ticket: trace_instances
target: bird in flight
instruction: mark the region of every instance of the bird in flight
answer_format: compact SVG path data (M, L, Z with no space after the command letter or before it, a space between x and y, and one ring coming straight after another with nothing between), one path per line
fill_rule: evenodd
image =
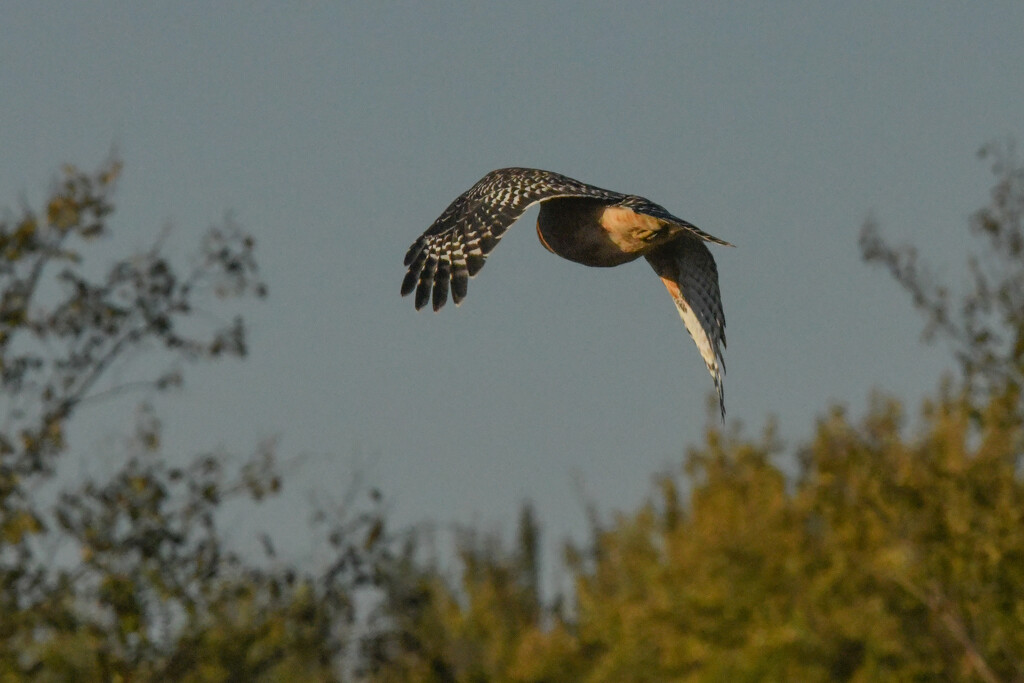
M457 306L466 296L469 277L475 276L506 230L533 204L542 203L537 222L538 237L546 249L566 259L592 267L611 267L645 257L665 286L713 378L724 420L725 411L722 376L725 371L721 348L725 347L725 320L721 302L716 263L705 241L733 247L642 197L605 190L553 172L527 168L503 168L487 174L448 206L436 221L411 245L403 260L408 269L401 287L402 297L414 292L417 311L430 303L436 312L446 303L449 292Z

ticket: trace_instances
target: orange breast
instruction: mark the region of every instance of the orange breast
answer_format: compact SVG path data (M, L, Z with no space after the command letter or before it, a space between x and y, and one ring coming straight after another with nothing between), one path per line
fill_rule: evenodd
M668 230L653 217L639 214L623 207L611 206L599 200L574 198L548 200L542 204L537 224L538 238L549 251L569 260L593 267L612 267L634 260L671 237Z

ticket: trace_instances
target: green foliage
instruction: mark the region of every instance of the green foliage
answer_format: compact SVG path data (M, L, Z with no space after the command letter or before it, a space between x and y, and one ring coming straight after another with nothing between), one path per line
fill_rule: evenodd
M210 229L203 237L190 269L183 273L156 247L119 260L97 277L80 256L86 242L107 236L118 163L113 161L91 175L68 167L39 212L26 208L19 216L0 221L0 372L4 420L0 434L0 681L229 681L342 680L340 661L353 636L355 590L373 582L374 566L385 555L384 523L375 510L346 519L322 514L319 521L334 559L318 571L269 561L273 545L267 540L267 557L240 556L218 526L219 510L276 495L281 486L272 443L232 467L227 453L200 454L173 467L161 453L160 422L147 403L141 406L125 462L103 481L62 476L61 464L73 457L65 438L67 423L86 405L133 391L162 392L180 384L183 365L246 354L244 326L238 317L218 325L208 300L266 294L256 266L253 239L231 222ZM114 383L110 370L115 366L128 382ZM149 363L122 363L145 356Z
M498 681L531 680L540 675L558 680L572 680L579 664L570 658L539 657L541 648L546 653L560 637L565 645L571 644L559 617L542 613L538 584L540 531L529 505L521 514L517 548L506 553L496 537L466 532L459 541L459 560L463 571L457 592L452 590L437 572L415 566L409 558L403 571L394 572L384 587L386 597L376 616L374 633L367 639L368 673L373 681ZM546 628L547 617L552 618L553 628Z
M775 461L782 449L770 430L756 442L710 430L705 446L688 454L689 501L681 502L679 479L668 475L659 481L659 495L634 514L621 514L608 528L596 528L591 546L571 552L577 583L573 616L541 610L520 548L508 555L493 543L462 546L463 577L456 591L448 588L438 575L420 577L416 599L390 605L391 649L375 672L375 681L515 681L1016 680L1024 670L1024 487L1020 476L1024 439L1017 396L995 397L980 415L964 395L947 392L924 407L916 435L907 437L897 402L878 398L858 423L836 409L819 422L813 438L801 449L798 476L789 478Z
M958 304L917 265L912 249L890 249L872 226L864 233L865 258L886 264L929 318L932 332L951 342L964 369L960 382L947 381L909 429L898 401L876 396L860 421L833 407L805 443L791 450L779 443L771 425L759 440L709 429L705 444L688 452L685 478L662 476L655 496L637 512L619 514L609 526L595 525L590 543L567 553L576 582L573 609L544 609L530 583L526 544L507 554L498 544L462 545L463 580L453 589L436 573L421 576L416 600L389 605L385 612L397 635L374 673L377 681L729 681L1024 680L1024 411L1021 404L1021 341L1024 336L1024 269L1021 218L1024 213L1024 172L1001 153L992 203L971 221L999 268L982 270L971 261L974 289Z
M1024 578L1024 487L1018 475L1022 442L1019 425L1006 420L1006 405L994 404L986 415L977 447L969 447L971 406L957 396L926 408L919 437L901 437L897 404L879 400L860 424L853 424L838 410L819 424L791 493L781 472L768 458L775 448L769 436L760 442L726 441L712 431L707 448L692 452L688 463L697 480L688 509L679 509L672 494L598 535L594 568L580 573L578 637L594 663L585 680L947 680L1017 676L1024 648L1024 596L1017 590ZM663 489L672 493L675 483L665 479Z
M909 247L890 248L872 224L861 235L865 260L885 265L927 318L927 335L950 343L961 369L908 421L898 400L877 395L859 420L838 407L828 410L802 445L782 445L771 423L758 439L710 427L702 445L688 451L684 472L664 475L643 507L594 525L589 542L566 550L575 593L547 602L540 587L541 526L530 507L524 508L512 550L492 536L468 531L458 539L457 580L420 557L415 532L399 540L388 528L375 491L365 513L319 511L314 520L332 559L322 568L299 567L275 556L271 538L264 538L265 557L240 556L217 522L224 505L255 504L282 487L272 443L233 467L223 454L201 454L176 466L161 456L160 421L146 403L139 412L125 464L103 481L62 481L58 473L70 453L66 425L84 404L140 387L162 392L182 381L177 369L111 385L108 370L124 356L145 353L168 368L245 353L244 327L239 319L205 330L192 315L196 296L262 295L251 238L231 224L212 230L202 242L196 268L183 276L157 249L119 261L99 279L81 269L80 245L107 233L116 163L88 176L70 168L42 208L0 222L0 369L6 418L0 433L0 681L294 681L729 681L1024 680L1024 258L1024 174L1008 149L988 148L997 178L991 201L970 223L984 248L969 260L970 288L958 298L934 279ZM48 505L36 494L46 483L60 490Z

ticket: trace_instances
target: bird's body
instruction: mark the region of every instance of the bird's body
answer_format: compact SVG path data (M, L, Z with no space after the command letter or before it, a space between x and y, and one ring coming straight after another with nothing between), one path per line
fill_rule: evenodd
M538 236L545 249L568 260L592 267L612 267L635 260L651 250L673 239L683 228L664 224L659 219L599 200L586 198L560 198L542 202L537 224Z
M469 277L476 274L507 228L535 203L542 203L537 223L537 235L545 248L565 259L593 267L612 267L645 257L666 286L715 383L724 417L722 382L724 367L720 347L725 347L724 321L715 262L704 241L730 246L644 198L601 189L552 172L522 168L507 168L490 172L451 204L427 231L416 240L404 257L408 271L402 285L402 296L414 291L417 310L432 300L435 312L446 302L449 290L456 305L465 297Z

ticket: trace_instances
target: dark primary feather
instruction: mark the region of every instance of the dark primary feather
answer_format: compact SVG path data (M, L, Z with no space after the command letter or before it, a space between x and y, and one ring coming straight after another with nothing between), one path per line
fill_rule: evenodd
M404 262L408 269L402 284L401 294L405 296L415 291L415 305L418 310L430 302L435 311L444 306L450 289L453 301L458 305L465 298L469 279L480 271L487 256L497 244L506 230L533 204L554 198L577 197L601 199L685 228L704 240L729 245L705 233L689 223L672 215L662 207L643 198L602 189L553 172L526 168L506 168L490 172L468 190L453 201L437 219L411 246L405 256Z
M404 258L408 270L401 289L403 296L416 290L416 309L422 308L432 298L433 310L437 310L446 302L449 288L456 305L464 299L468 286L468 279L478 273L485 261L504 233L530 206L540 201L557 197L593 197L614 201L622 196L593 187L559 174L535 169L507 168L490 172L450 204L436 221L412 245Z

